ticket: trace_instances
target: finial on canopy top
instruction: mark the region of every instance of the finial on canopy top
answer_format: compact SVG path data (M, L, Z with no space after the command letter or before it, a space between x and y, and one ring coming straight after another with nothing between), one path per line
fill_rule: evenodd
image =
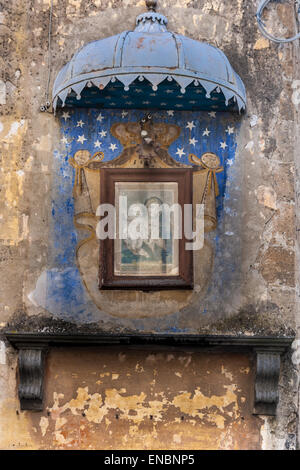
M146 0L146 5L149 11L154 11L155 13L157 5L157 0Z

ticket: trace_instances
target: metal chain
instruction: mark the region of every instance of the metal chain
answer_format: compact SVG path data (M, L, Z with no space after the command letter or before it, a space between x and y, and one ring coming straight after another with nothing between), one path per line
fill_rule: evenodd
M265 29L265 25L261 18L262 16L263 11L268 4L269 4L271 0L262 0L259 5L256 15L258 26L263 35L268 39L274 42L279 43L288 43L298 39L300 39L300 32L294 36L290 38L277 38L266 31L268 30ZM299 23L300 19L300 0L296 0L295 3L296 13L298 21Z

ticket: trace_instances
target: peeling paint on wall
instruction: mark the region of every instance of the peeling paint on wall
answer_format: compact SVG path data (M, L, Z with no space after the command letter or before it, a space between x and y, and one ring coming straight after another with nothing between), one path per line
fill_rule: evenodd
M149 352L138 349L120 351L117 347L99 351L89 350L83 355L76 349L62 353L59 349L50 352L45 412L32 416L33 427L39 430L33 434L42 447L48 448L137 449L177 449L217 448L224 449L259 448L261 420L249 414L253 400L251 383L254 371L248 357L235 354L209 356L205 353L172 351ZM116 379L112 387L112 376Z

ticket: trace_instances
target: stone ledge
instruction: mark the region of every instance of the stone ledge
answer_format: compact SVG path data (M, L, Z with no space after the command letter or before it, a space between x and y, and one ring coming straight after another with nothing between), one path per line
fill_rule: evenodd
M294 338L292 337L222 336L171 334L173 335L157 335L143 334L139 335L77 334L20 333L7 331L4 336L19 352L18 364L19 374L19 397L22 410L39 411L43 409L43 385L45 356L50 347L60 346L67 347L78 346L82 347L118 345L128 347L133 345L175 347L187 347L200 348L204 351L210 350L251 351L256 354L256 373L253 414L276 415L276 410L279 399L278 385L280 373L281 355L288 350Z

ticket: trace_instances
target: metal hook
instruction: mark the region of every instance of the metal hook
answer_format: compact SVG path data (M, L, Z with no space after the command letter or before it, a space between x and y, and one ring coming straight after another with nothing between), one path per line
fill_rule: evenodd
M276 43L288 43L298 39L300 39L300 33L298 33L292 37L290 38L278 38L268 33L265 27L266 26L264 22L262 20L262 15L263 11L267 6L270 2L272 0L261 0L260 4L259 5L255 16L256 16L258 24L258 26L263 35L268 39ZM300 0L296 0L295 2L296 8L296 12L299 19L300 19Z

